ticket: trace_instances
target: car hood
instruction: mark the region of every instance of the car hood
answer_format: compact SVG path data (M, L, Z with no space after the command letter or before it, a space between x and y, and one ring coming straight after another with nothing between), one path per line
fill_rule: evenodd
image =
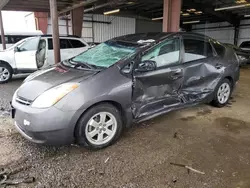
M17 96L30 101L34 101L36 98L47 90L54 87L64 83L73 82L80 82L89 78L94 75L98 73L99 72L94 71L80 70L72 68L68 68L61 65L57 65L57 66L52 67L39 71L36 72L32 74L28 77L26 79L19 89L18 88Z

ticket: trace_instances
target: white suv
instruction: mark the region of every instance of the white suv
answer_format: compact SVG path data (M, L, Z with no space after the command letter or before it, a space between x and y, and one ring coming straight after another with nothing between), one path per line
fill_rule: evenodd
M30 37L22 40L18 42L9 48L5 50L0 52L0 84L8 82L12 77L13 74L26 73L31 73L37 70L48 66L54 64L53 44L52 40L52 36L47 35L47 36ZM83 39L75 37L60 37L60 43L61 59L62 61L73 57L77 55L82 52L86 51L90 47Z

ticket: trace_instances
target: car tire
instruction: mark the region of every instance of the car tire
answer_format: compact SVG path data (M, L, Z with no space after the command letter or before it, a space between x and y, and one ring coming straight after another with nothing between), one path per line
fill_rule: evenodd
M107 103L102 103L104 104L97 105L91 108L85 113L82 116L79 120L77 124L75 132L76 139L76 143L89 149L93 149L95 150L104 148L113 144L120 136L123 130L123 125L120 111L116 107L111 104Z
M6 83L10 80L11 80L13 73L13 72L12 68L8 65L4 63L1 63L0 61L0 84Z
M225 106L228 102L231 96L232 92L232 83L227 79L223 79L218 85L216 88L214 95L214 100L213 98L212 104L213 106L218 107L220 108Z

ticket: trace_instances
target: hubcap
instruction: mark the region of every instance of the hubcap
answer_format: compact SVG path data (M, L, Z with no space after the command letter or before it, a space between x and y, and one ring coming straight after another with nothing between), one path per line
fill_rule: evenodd
M85 134L88 141L92 144L96 145L100 145L108 143L114 136L116 132L117 128L117 122L115 117L111 113L105 112L100 112L91 117L87 124L86 128L85 129Z
M223 83L219 88L217 95L218 101L222 104L226 103L229 98L230 94L230 87L228 83Z
M8 71L9 70L4 67L0 67L0 81L4 81L8 80L10 76L10 72Z

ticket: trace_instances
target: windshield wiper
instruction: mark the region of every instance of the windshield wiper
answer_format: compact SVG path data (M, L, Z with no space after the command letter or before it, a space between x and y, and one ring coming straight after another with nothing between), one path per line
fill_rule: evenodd
M87 62L81 62L73 61L72 59L68 62L70 62L70 64L74 65L74 68L82 67L82 68L90 70L98 70L102 69L102 67L86 63Z

